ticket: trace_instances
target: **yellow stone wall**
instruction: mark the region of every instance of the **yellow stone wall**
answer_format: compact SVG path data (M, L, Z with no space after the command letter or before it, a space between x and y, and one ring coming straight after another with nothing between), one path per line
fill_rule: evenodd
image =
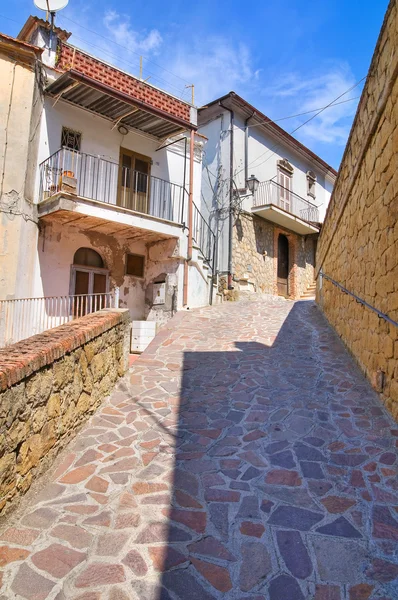
M367 79L345 152L318 245L316 265L317 281L317 300L325 315L347 346L393 416L398 420L398 329L320 276L319 271L334 279L348 290L394 320L398 321L398 59L398 10L396 0L391 0L376 47Z

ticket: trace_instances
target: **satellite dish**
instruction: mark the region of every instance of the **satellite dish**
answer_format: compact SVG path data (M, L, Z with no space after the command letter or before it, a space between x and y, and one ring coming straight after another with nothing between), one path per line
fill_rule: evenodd
M69 1L70 0L34 0L35 6L39 9L50 13L54 13L66 7Z

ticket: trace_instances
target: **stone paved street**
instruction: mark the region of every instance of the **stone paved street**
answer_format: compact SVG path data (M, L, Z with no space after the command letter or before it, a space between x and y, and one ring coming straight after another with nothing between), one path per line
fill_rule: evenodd
M0 599L69 600L233 600L393 600L398 598L398 429L312 302L289 302L274 297L179 313L119 383L117 389L62 456L39 493L29 493L19 510L0 531Z

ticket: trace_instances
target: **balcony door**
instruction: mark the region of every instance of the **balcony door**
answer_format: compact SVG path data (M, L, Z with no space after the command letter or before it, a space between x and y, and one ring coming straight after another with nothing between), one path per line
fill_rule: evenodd
M291 201L292 177L288 174L281 170L280 169L278 179L279 177L279 206L284 210L291 213Z
M119 166L118 191L117 204L122 207L143 213L149 213L149 188L151 159L148 157L123 148L121 148Z
M108 270L104 268L104 264L101 256L95 251L89 248L81 248L75 253L73 264L71 270L71 293L73 296L73 314L77 317L105 308L107 300L106 295L109 291L109 281Z
M288 284L289 268L289 244L288 239L284 234L279 234L278 239L278 247L277 270L277 286L278 294L287 298L289 294Z

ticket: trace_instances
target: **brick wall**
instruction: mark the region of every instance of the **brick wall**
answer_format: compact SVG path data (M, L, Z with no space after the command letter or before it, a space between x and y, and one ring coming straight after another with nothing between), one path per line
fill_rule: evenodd
M111 391L116 381L128 369L129 333L129 314L127 310L108 309L76 320L68 324L30 338L0 351L0 515L5 513L18 497L28 490L34 478L47 469L57 454L75 434L80 426Z
M393 319L398 322L398 177L397 160L398 138L398 25L397 2L393 0L389 6L374 54L368 77L355 118L318 245L316 270L320 269L347 289ZM392 414L398 421L398 329L387 322L327 281L318 277L317 299L326 316L346 344Z
M109 86L147 104L148 108L153 107L164 111L175 117L185 120L189 125L190 121L190 106L174 97L145 83L134 77L123 72L64 43L61 43L57 67L66 71L72 69L92 78L101 83Z

